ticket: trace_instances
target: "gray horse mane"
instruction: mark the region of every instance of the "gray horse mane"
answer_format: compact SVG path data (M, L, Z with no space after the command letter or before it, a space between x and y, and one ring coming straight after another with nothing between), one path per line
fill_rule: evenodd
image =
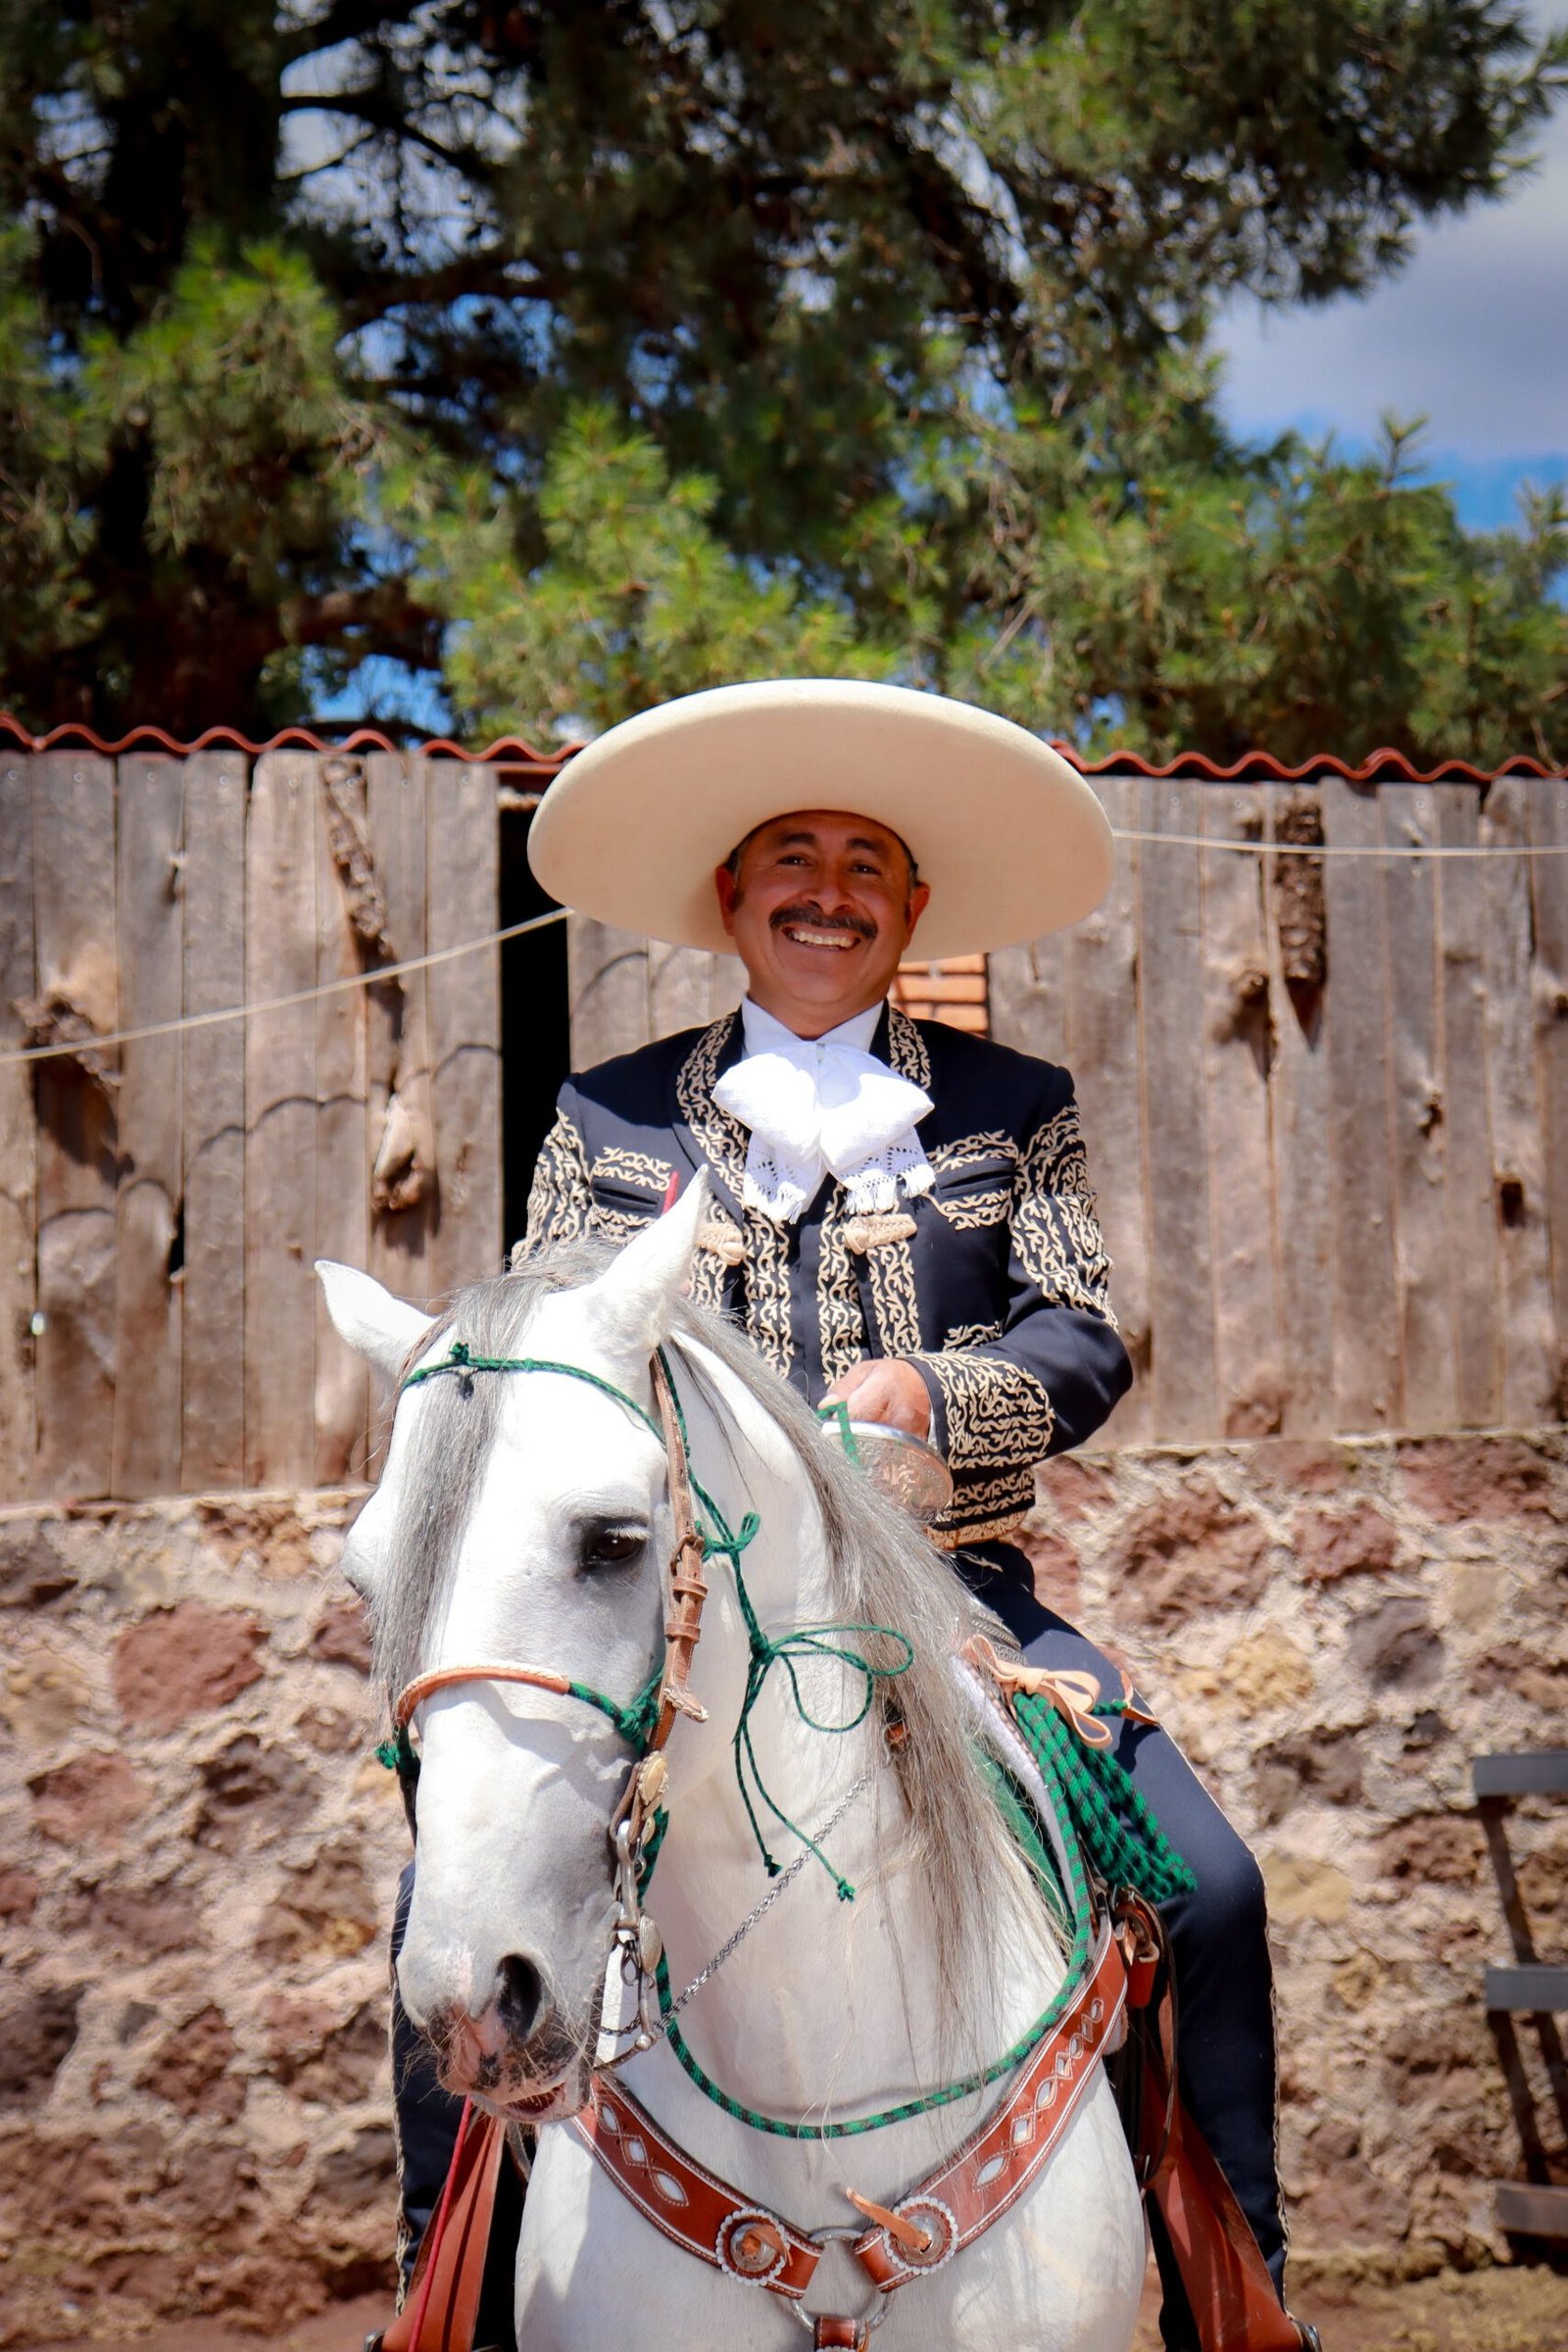
M922 1533L835 1446L823 1443L817 1419L734 1324L682 1300L669 1339L680 1387L702 1391L722 1411L690 1348L705 1348L760 1404L790 1442L825 1532L833 1611L847 1621L898 1627L913 1645L914 1663L891 1688L906 1733L896 1753L905 1824L888 1856L890 1867L910 1869L930 1897L938 1960L945 1982L972 1984L998 1946L1000 1923L1037 1912L1041 1937L1055 1934L1006 1832L975 1750L973 1716L948 1662L956 1644L975 1632L1010 1647L1010 1637L965 1589ZM450 1578L472 1498L498 1429L503 1383L479 1376L466 1395L457 1379L433 1381L414 1439L391 1545L392 1569L374 1615L374 1672L389 1700L420 1670L428 1628ZM515 1354L538 1304L551 1292L578 1287L603 1271L614 1250L587 1240L530 1255L516 1271L462 1290L419 1352L437 1339L463 1340L475 1356ZM880 1740L880 1710L872 1710L870 1735Z

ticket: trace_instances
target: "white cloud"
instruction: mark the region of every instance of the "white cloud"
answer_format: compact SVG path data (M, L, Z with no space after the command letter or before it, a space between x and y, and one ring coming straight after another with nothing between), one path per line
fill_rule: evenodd
M1295 425L1313 432L1332 427L1355 443L1372 439L1382 411L1430 418L1424 445L1465 461L1527 460L1568 452L1568 106L1562 106L1539 137L1540 168L1512 198L1424 230L1407 269L1363 300L1342 300L1315 311L1265 313L1254 303L1233 306L1220 319L1216 341L1226 356L1224 406L1234 424L1253 436Z

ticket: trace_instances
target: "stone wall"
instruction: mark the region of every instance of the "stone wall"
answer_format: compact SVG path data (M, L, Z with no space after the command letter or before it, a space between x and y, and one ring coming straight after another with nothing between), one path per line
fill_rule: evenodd
M156 2320L212 2311L264 2329L386 2279L391 2202L382 1933L407 1841L394 1784L373 1760L359 1614L332 1574L354 1495L236 1497L0 1515L0 2263L8 2256L0 2343L133 2331ZM1258 1850L1272 1893L1284 2071L1283 2163L1300 2253L1396 2271L1494 2253L1488 2181L1518 2169L1510 2119L1479 1998L1482 1964L1506 1946L1468 1786L1473 1753L1563 1742L1568 1676L1568 1438L1541 1436L1305 1446L1287 1443L1083 1457L1051 1468L1030 1532L1042 1592L1122 1653ZM1568 1810L1535 1809L1512 1832L1544 1953L1568 1952Z

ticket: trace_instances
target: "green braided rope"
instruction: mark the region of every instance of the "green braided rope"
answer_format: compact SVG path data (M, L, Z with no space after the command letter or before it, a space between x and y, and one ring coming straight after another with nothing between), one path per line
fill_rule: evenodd
M706 2071L685 2040L673 2010L666 1958L662 1957L656 1974L665 2040L688 2078L710 2100L734 2119L766 2134L798 2141L822 2142L858 2136L947 2107L995 2083L1026 2061L1070 2006L1092 1958L1093 1911L1083 1859L1071 1840L1067 1849L1074 1923L1072 1948L1062 1985L1032 2025L997 2060L941 2088L864 2116L818 2124L798 2123L750 2108L722 2088Z
M1024 1740L1099 1877L1110 1887L1131 1886L1157 1904L1195 1889L1195 1874L1166 1839L1153 1813L1110 1748L1087 1747L1045 1694L1013 1692L1012 1714ZM1099 1703L1092 1711L1099 1718L1119 1718L1124 1712L1123 1700Z

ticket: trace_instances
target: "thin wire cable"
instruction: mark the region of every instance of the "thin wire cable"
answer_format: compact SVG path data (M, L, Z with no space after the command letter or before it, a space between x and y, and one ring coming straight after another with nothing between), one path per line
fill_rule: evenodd
M281 996L101 1035L88 1034L65 1043L22 1049L0 1054L0 1068L22 1066L113 1049L284 1009L393 979L481 952L565 919L568 909L559 908L445 949ZM1265 857L1339 858L1383 860L1413 858L1540 858L1568 856L1568 843L1376 846L1255 840L1247 838L1113 829L1116 841L1152 846L1183 847Z
M1414 842L1406 846L1367 846L1127 830L1115 830L1114 839L1123 842L1315 858L1336 858L1368 859L1546 858L1568 856L1568 842L1547 844L1516 844L1432 845Z
M371 986L474 954L564 920L568 910L561 907L457 945L278 997L105 1034L87 1033L68 1043L28 1048L0 1054L0 1067L18 1066L107 1050L316 1002L333 995Z

